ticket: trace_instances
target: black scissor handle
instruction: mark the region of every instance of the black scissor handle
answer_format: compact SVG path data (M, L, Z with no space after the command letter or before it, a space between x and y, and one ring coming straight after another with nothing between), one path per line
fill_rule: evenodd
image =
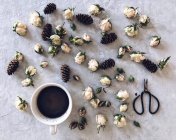
M141 95L143 94L142 92L140 96L139 94L133 101L133 108L135 112L139 115L142 115L144 112L144 108L143 99ZM141 102L142 110L141 112L137 111L136 106L135 107L136 101L139 99L137 98L141 98Z

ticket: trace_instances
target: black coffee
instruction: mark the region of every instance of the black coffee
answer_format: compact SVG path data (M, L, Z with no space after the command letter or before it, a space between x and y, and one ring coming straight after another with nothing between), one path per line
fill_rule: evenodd
M40 93L37 99L37 105L40 112L45 116L49 118L56 118L61 116L67 111L69 104L69 100L67 95L64 90L58 87L54 86L50 86L45 88L40 92Z

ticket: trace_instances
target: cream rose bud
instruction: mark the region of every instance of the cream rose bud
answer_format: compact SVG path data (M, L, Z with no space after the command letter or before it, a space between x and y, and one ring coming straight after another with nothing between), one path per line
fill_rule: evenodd
M70 8L66 9L64 11L64 18L67 20L73 20L74 14L74 9Z
M33 76L37 73L37 69L33 66L30 66L26 68L25 73L25 74L29 76Z
M84 90L83 95L85 100L90 100L94 97L93 90L91 87L88 87Z
M160 44L161 38L161 37L156 36L152 36L150 43L151 48L152 47L156 47Z
M111 30L112 29L112 25L110 21L109 22L109 18L105 19L101 21L99 26L102 32L107 32Z
M22 62L24 59L24 55L20 52L16 51L15 58L17 60L20 62Z
M34 51L37 53L41 54L45 51L44 50L41 44L38 43L34 45Z
M105 126L107 122L107 118L102 114L98 114L97 116L96 114L96 121L97 125L104 126Z
M56 28L56 34L60 36L62 39L67 33L67 32L65 28L63 27L64 23L63 25L57 25Z
M92 4L89 8L88 10L90 14L96 16L102 13L103 10L104 12L104 8L100 7L100 5L96 4Z
M20 22L16 22L13 27L13 31L15 31L18 35L23 36L25 36L27 33L27 26L24 24Z
M20 111L26 111L27 107L28 107L28 103L20 97L18 95L15 102L15 107Z
M42 61L40 64L40 65L42 68L46 68L48 66L48 62L46 61Z
M121 90L117 93L116 98L123 101L124 101L128 99L129 97L129 93L125 90Z
M127 125L125 116L120 114L118 114L114 116L114 124L118 127L123 127Z
M61 50L65 53L70 53L71 52L71 48L67 45L69 44L63 43L61 46Z
M125 80L125 76L122 74L117 74L115 77L117 81L124 81Z
M91 38L90 35L89 35L85 33L84 33L83 37L82 37L84 41L88 43L91 42Z
M126 104L121 104L120 107L120 112L126 112L128 108L128 105Z
M25 79L21 82L22 86L26 87L29 86L33 86L33 82L31 78L27 78Z
M105 86L110 86L111 84L111 79L107 76L102 76L100 80L100 83Z
M41 27L43 23L43 18L44 17L40 16L40 13L36 11L35 11L31 13L30 16L30 23L33 25L37 27Z
M128 18L135 18L136 17L138 13L137 8L131 7L125 7L124 11L124 15Z
M91 104L93 108L97 108L99 103L100 103L100 100L98 98L94 98L90 100L90 104Z
M145 59L145 56L143 54L145 53L139 52L134 52L130 54L131 60L135 62L139 63Z
M94 72L95 71L98 69L99 65L99 64L95 59L91 59L88 63L88 69Z
M78 53L75 58L75 62L78 64L81 64L85 61L86 57L85 52L78 52Z
M150 22L150 18L146 15L141 15L139 18L139 24L142 26L148 26L146 25Z
M138 35L139 29L137 26L137 24L132 24L134 25L130 25L126 27L125 28L124 30L127 36L132 37L136 37L134 36Z
M59 36L55 34L50 36L51 44L55 46L60 46L62 42L60 36Z

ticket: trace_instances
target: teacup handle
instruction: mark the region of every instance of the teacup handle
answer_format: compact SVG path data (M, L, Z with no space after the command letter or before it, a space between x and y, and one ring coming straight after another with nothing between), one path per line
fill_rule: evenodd
M54 135L55 134L57 133L57 125L51 125L50 128L50 134Z

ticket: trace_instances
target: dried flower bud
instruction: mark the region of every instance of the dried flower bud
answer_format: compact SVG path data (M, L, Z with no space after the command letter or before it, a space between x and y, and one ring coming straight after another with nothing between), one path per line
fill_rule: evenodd
M37 73L37 69L33 66L28 66L25 71L25 74L31 77L32 76L33 76Z
M29 86L34 86L33 81L31 78L27 78L25 79L21 82L22 86L26 87Z
M16 22L13 27L13 31L15 31L18 35L23 36L25 36L27 33L27 26L24 24L20 22Z
M131 24L133 25L129 25L124 28L124 30L127 36L132 37L136 37L134 36L138 35L139 29L137 25L138 24Z
M78 123L78 129L81 130L85 129L85 127L82 123Z
M69 40L72 44L79 46L82 46L84 44L84 40L80 37L76 36L76 37L71 36L70 35Z
M69 44L63 43L61 46L61 50L65 53L70 53L71 52L71 48L67 45Z
M140 26L147 26L148 24L149 22L150 24L150 18L146 15L141 15L139 18L139 22Z
M138 14L137 8L131 7L126 7L124 10L124 15L128 18L135 18Z
M59 36L55 34L50 36L51 44L54 46L60 46L62 42L60 36Z
M120 105L120 112L126 112L128 109L128 104L124 103Z
M22 62L24 59L24 55L20 52L16 51L15 58L17 61Z
M99 103L100 103L100 100L98 98L94 98L90 100L90 104L91 104L93 108L97 108Z
M140 62L144 60L145 58L144 54L146 54L142 52L138 52L134 51L135 52L131 52L130 56L132 61L139 63Z
M130 82L134 82L135 80L135 79L131 74L128 78L129 83Z
M160 44L161 38L162 37L156 36L152 36L150 43L151 48L152 47L156 47Z
M97 16L101 14L102 12L103 10L104 12L104 8L100 7L100 5L96 4L92 4L89 8L88 10L91 15Z
M109 19L108 18L103 20L99 23L101 24L99 25L102 32L107 32L111 30L112 29L112 25Z
M91 87L88 87L84 90L83 95L85 100L90 100L94 97L93 90Z
M125 90L121 90L116 94L116 98L119 100L124 101L128 99L129 97L129 93Z
M50 53L52 57L53 57L58 54L59 50L58 47L54 46L49 46L48 51L49 55Z
M69 127L71 130L76 128L78 126L78 122L76 121L74 121L70 123Z
M107 118L102 114L97 114L96 117L97 128L98 134L101 128L105 128L105 126L107 122Z
M115 77L117 81L121 81L121 82L125 80L125 76L122 74L117 74Z
M20 111L26 111L27 107L28 107L28 103L20 97L18 95L15 102L15 104L16 108Z
M30 23L35 26L37 27L41 27L43 23L43 17L41 16L39 12L35 11L31 13L30 16Z
M85 33L84 32L82 39L83 37L83 39L85 43L89 43L92 42L91 39L90 35L89 35Z
M64 25L60 25L56 26L56 34L62 38L67 34L66 29L62 26Z
M74 8L68 8L64 10L64 14L63 14L65 19L68 20L73 20L74 14Z
M84 117L80 117L79 122L81 124L85 126L86 124L87 126L87 119Z
M78 112L80 117L84 117L86 115L86 111L85 107L82 107L78 109Z
M39 54L41 54L45 51L44 50L41 44L37 43L34 47L34 51Z
M48 66L48 62L46 61L42 61L40 64L40 65L42 68L46 68Z
M101 93L102 89L102 87L98 87L97 89L96 87L95 93L97 94Z
M122 127L126 126L126 117L125 116L120 114L116 114L115 116L114 114L114 124L118 127Z
M170 56L165 59L160 60L159 64L158 65L158 66L161 70L165 68L168 63L169 60L171 56Z
M93 59L91 59L88 63L88 69L92 71L93 72L97 71L97 70L99 66L99 64L97 60Z
M100 80L100 83L105 86L110 86L111 85L111 81L110 77L105 75L106 76L102 76Z
M85 61L86 57L85 52L78 52L78 53L75 57L75 61L77 64L81 64Z

